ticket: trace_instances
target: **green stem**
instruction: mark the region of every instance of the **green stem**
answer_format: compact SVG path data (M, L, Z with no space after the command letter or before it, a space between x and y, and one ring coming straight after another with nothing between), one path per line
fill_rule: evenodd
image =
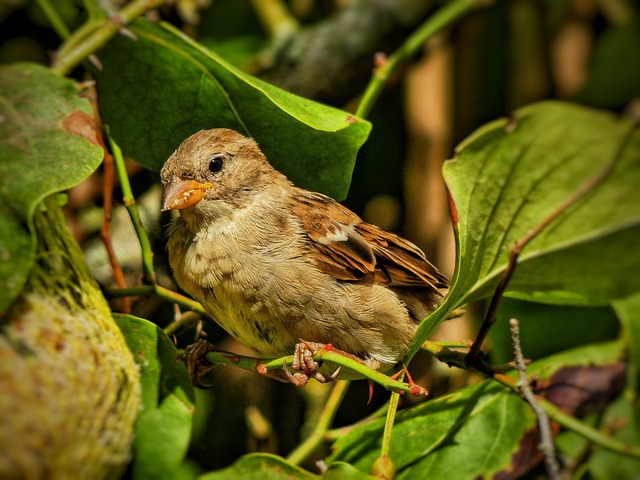
M301 463L325 440L325 436L331 425L339 407L348 389L350 381L337 381L328 398L316 426L311 434L295 449L287 456L287 460L297 466Z
M102 21L89 20L73 32L73 38L65 37L67 40L60 48L57 53L59 57L65 57L71 51L79 44L83 42L86 38L102 24Z
M322 349L313 356L313 360L328 362L335 364L356 372L368 379L382 386L389 391L418 396L427 394L426 390L416 385L410 385L401 381L395 380L380 372L370 368L360 362L339 353ZM291 365L293 360L293 356L289 356L266 360L254 357L243 356L214 351L206 354L205 357L208 362L236 366L244 369L255 370L259 372L264 373L269 370L278 370L282 369L284 364Z
M58 14L54 7L50 4L49 0L37 0L37 4L43 11L48 20L56 33L61 39L65 40L71 38L71 33L70 31L62 19Z
M186 310L190 310L200 314L206 314L204 308L197 302L157 284L151 285L139 285L125 288L105 289L104 293L107 298L116 298L152 294L171 302L177 304Z
M122 8L117 15L112 18L104 20L94 31L87 35L84 31L79 32L76 38L76 33L67 41L75 47L68 49L62 48L63 55L59 55L52 66L52 70L62 75L66 75L89 55L95 52L102 47L124 26L143 14L147 11L164 3L164 0L133 0ZM76 40L81 37L85 37L80 41Z
M584 423L572 416L564 412L552 403L544 399L538 398L539 405L545 409L550 418L562 426L580 435L589 440L593 443L605 449L627 456L640 459L640 446L626 444L615 439Z
M399 66L418 52L427 40L446 28L452 25L462 17L481 5L484 6L490 2L480 2L476 0L453 0L432 15L396 50L386 59L381 67L375 69L374 73L365 91L356 111L355 115L365 119L368 115L392 74L397 70Z
M589 440L596 445L608 450L635 458L640 458L640 446L626 444L602 433L561 410L557 406L537 395L536 399L539 405L545 410L549 417L563 427L576 433ZM465 365L466 353L450 350L427 340L423 345L423 349L448 365L481 372L521 396L523 395L516 379L506 374L491 372L492 368L488 366L478 369L472 369Z
M130 216L142 250L143 276L145 283L150 284L155 284L156 280L153 262L153 252L149 238L141 220L140 213L135 200L127 174L124 158L121 150L109 134L109 142L123 193L123 198L124 204ZM108 126L106 129L108 134Z
M391 395L388 407L383 434L381 449L381 456L388 457L390 452L391 439L392 435L393 427L399 401L399 394L395 392Z

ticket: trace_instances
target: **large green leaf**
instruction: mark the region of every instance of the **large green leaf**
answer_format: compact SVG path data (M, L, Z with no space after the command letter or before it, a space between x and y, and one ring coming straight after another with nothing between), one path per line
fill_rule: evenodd
M118 35L99 54L104 67L97 74L101 112L114 137L126 154L148 168L158 171L168 157L184 138L201 129L220 127L232 128L255 138L271 162L299 186L321 191L341 200L347 193L357 152L366 139L371 128L369 123L355 118L347 113L286 92L242 72L171 27L139 20L130 27L137 39Z
M558 102L544 102L517 110L512 118L492 122L479 129L458 147L455 158L445 163L444 174L452 199L456 223L457 263L450 294L440 309L421 326L414 345L414 351L451 309L472 300L491 296L504 272L514 245L553 214L589 183L600 177L604 178L596 186L556 217L524 248L506 295L526 300L576 306L606 306L613 300L640 291L640 251L637 247L640 229L640 131L628 120L609 113Z
M0 196L0 314L4 313L23 287L35 256L35 240L32 234L31 219L35 206L47 195L73 187L89 176L102 161L103 151L97 144L91 107L88 101L79 96L79 89L75 82L58 76L45 67L27 63L0 67Z
M531 455L535 453L539 438L535 435L536 419L530 406L518 395L490 379L481 383L435 399L398 413L393 431L390 455L397 469L397 479L429 478L445 478L452 480L491 478L494 474L526 470L534 465ZM380 418L356 428L334 443L334 453L326 460L329 466L338 461L347 462L367 473L379 454L385 419ZM571 366L578 366L590 368L615 364L621 354L621 342L611 342L571 350L528 365L528 373L543 381Z
M136 424L136 438L134 444L133 475L135 480L154 479L172 479L180 469L189 445L194 408L194 392L183 362L176 362L177 352L171 340L155 324L143 319L127 315L115 315L115 320L122 331L128 345L141 369L142 401L143 407Z

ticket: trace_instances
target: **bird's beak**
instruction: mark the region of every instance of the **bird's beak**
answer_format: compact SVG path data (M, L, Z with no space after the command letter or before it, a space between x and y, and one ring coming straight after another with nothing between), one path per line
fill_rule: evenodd
M210 183L203 183L193 180L186 180L176 177L172 177L164 192L162 211L183 209L195 204L201 200L204 196L205 191L214 185Z

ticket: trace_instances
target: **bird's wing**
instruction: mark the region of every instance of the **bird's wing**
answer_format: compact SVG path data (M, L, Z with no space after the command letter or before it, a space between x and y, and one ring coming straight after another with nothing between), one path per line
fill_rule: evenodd
M425 287L430 286L437 291L447 285L446 278L432 265L427 261L422 251L411 243L374 225L363 222L358 216L340 204L324 195L304 192L296 197L293 213L309 236L310 252L317 267L341 280L364 280L387 285L402 287Z

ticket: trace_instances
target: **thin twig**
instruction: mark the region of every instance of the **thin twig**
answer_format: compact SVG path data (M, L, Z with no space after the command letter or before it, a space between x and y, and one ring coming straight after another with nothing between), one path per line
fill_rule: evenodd
M176 304L176 320L175 320L169 324L163 329L166 335L170 337L176 333L180 328L191 325L195 325L195 329L198 330L198 324L202 322L201 315L197 313L192 311L188 311L181 314Z
M379 456L373 464L371 470L372 476L385 479L393 479L396 471L394 463L390 456L392 434L400 396L398 392L393 392L389 401L382 438L382 442ZM405 369L398 378L403 381L406 372L409 379L408 373Z
M120 288L127 288L125 277L114 250L110 232L110 224L112 216L112 209L113 205L112 198L114 186L114 164L112 155L105 149L105 153L103 163L103 171L104 175L103 184L103 220L100 235L106 250L116 284ZM131 309L131 301L130 297L122 297L122 309L123 313L130 313Z
M123 202L128 212L132 222L141 247L142 253L143 279L146 284L154 284L156 279L153 262L153 252L150 240L142 223L139 211L130 185L122 152L111 136L109 136L109 142L123 193Z
M380 457L388 457L390 452L391 441L393 428L394 423L399 401L399 394L395 392L391 395L388 407L383 434Z
M350 382L343 380L339 380L335 384L331 392L326 400L325 406L312 433L286 457L288 462L298 465L308 458L308 457L325 439L326 433L328 432L339 407L348 389Z
M206 311L199 303L171 290L156 284L151 285L138 285L125 288L105 289L104 293L107 298L117 298L129 296L148 295L155 295L168 301L177 304L184 309L193 311L201 314L206 315Z
M391 76L402 64L417 53L423 46L426 41L444 29L451 26L462 17L482 5L476 0L455 0L450 2L430 16L422 25L415 30L403 44L390 55L382 60L376 68L357 108L355 115L363 118L367 117ZM483 2L487 4L491 2Z
M547 413L539 404L532 390L527 376L525 360L521 348L519 323L517 319L513 318L510 321L510 326L511 338L513 346L516 368L519 376L519 380L517 384L525 399L529 404L537 417L541 439L538 447L544 456L545 464L550 480L558 480L561 478L560 473L560 465L558 460L551 427Z

